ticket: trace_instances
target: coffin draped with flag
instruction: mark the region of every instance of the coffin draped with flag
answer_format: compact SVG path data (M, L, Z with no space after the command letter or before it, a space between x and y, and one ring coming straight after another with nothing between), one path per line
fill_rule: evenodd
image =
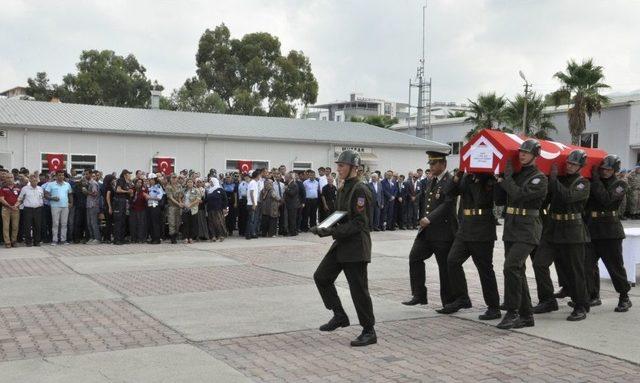
M486 129L481 131L470 140L462 149L460 153L460 169L470 173L502 173L507 160L515 158L514 169L518 170L521 166L518 162L518 152L521 145L528 137L500 131ZM536 139L541 143L541 154L536 160L536 164L543 173L549 175L553 163L557 164L559 175L564 174L566 157L575 149L583 149L587 154L587 162L580 172L584 176L590 178L592 166L599 166L603 158L608 154L604 150L587 148L564 144L552 141Z

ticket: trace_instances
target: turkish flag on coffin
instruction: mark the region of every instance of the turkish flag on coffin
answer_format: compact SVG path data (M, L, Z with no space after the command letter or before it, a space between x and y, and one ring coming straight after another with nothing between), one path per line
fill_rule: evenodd
M248 161L240 160L242 161L238 161L237 167L240 172L240 173L245 174L249 173L251 170L253 166L253 165L252 161Z
M64 161L64 155L62 154L47 154L47 158L48 170L50 172L55 172L57 171L65 168Z
M158 170L159 171L166 175L172 174L174 171L174 158L158 157L156 159L156 166Z
M486 129L481 131L470 140L462 149L460 153L460 168L471 173L502 173L507 160L515 159L513 168L517 171L521 167L518 160L518 152L521 145L528 137L518 135L495 130ZM587 154L587 161L580 174L590 179L592 166L599 166L602 160L607 154L604 150L574 146L546 140L538 140L541 145L541 153L536 160L536 164L543 173L549 175L552 164L556 164L558 168L558 174L562 175L565 171L565 162L568 155L575 149L583 149Z

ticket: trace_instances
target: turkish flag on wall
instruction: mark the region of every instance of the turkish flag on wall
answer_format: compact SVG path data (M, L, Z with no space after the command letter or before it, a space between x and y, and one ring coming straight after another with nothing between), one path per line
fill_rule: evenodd
M158 157L156 159L156 166L158 170L159 171L166 175L172 174L174 171L174 158Z
M248 172L252 170L253 165L252 161L238 161L238 165L237 166L240 173L245 174L250 173Z
M57 171L65 168L64 161L64 155L62 154L47 154L48 171L51 172L57 172Z

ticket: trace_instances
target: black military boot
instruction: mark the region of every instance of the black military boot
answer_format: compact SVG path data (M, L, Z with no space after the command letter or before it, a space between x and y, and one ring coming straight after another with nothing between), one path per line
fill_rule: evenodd
M352 347L360 347L369 345L377 343L377 336L373 327L363 329L362 333L354 340L350 343Z
M515 311L508 311L505 315L502 320L496 327L500 329L512 329L515 325L518 320L519 316L517 312Z
M569 321L580 321L586 319L587 315L585 314L587 313L585 309L581 307L576 307L567 319Z
M561 299L569 296L567 289L566 289L563 287L561 287L561 288L558 292L554 293L554 298L559 299Z
M550 312L559 310L558 309L557 299L553 298L539 303L539 304L532 308L532 312L535 314L549 313Z
M521 315L515 323L513 327L514 329L528 327L534 327L535 323L534 319L533 314L528 314L530 315Z
M417 296L413 296L410 300L402 302L403 305L412 306L417 305L419 304L424 305L428 304L428 301L427 296L421 297Z
M457 299L453 302L445 305L443 308L435 310L439 313L442 314L451 314L456 312L464 308L471 308L472 306L471 302L469 298L465 298L461 299Z
M632 305L632 303L629 298L628 296L624 297L620 297L619 300L617 307L613 310L616 312L627 312Z
M484 314L479 315L478 319L481 320L490 320L499 319L503 316L502 315L500 310L496 308L488 308L485 312Z
M589 300L588 305L589 303L589 308L591 307L598 306L602 305L602 302L600 298L596 297ZM569 301L567 304L571 307L575 307L575 303L573 301ZM589 310L587 307L587 312L589 312Z
M333 331L341 327L348 327L350 324L348 317L345 312L341 309L335 309L334 312L334 316L324 325L320 326L319 330L328 332Z

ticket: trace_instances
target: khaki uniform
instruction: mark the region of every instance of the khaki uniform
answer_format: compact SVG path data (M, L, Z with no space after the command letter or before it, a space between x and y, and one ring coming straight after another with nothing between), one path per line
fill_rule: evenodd
M628 184L627 203L627 210L628 214L633 215L640 215L640 174L634 171L629 174L627 180Z
M181 219L182 208L174 203L170 198L178 202L183 201L184 197L184 192L183 188L179 185L174 186L169 184L166 188L167 200L168 204L167 211L167 216L169 231L169 235L176 235L179 231L180 227Z

